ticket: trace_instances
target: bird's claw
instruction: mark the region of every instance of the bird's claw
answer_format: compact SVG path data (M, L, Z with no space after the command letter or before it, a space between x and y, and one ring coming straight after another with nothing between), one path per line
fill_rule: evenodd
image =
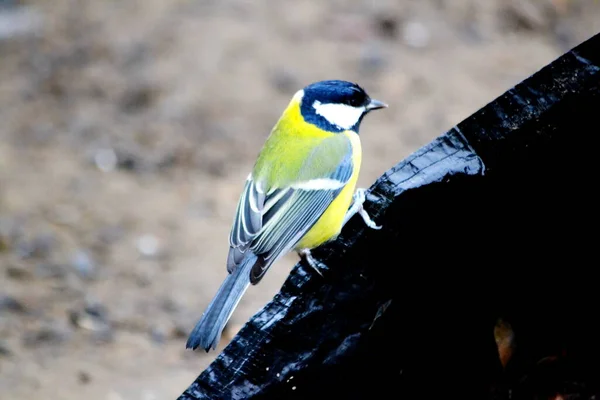
M323 277L321 270L325 271L329 269L326 264L316 260L312 255L310 250L309 249L306 249L299 251L299 255L304 258L308 265L316 271L319 275Z
M371 228L378 230L382 228L382 226L378 225L372 220L367 212L363 207L363 205L366 199L366 189L362 188L358 188L355 193L353 197L353 202L351 206L347 212L344 219L343 226L347 223L349 219L357 213L361 216L366 225Z

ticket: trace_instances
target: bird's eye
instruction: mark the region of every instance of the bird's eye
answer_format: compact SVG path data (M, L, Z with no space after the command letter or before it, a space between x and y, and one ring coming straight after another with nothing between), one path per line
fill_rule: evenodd
M351 97L348 102L349 105L353 107L358 107L362 105L364 99L360 98L355 96L356 97Z

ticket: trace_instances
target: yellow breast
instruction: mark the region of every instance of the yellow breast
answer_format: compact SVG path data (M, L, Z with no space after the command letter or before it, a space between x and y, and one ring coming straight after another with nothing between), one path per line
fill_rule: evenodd
M315 248L324 243L335 238L340 233L345 215L350 207L358 178L361 165L362 151L359 137L354 131L346 131L340 134L346 135L351 141L352 147L353 172L350 179L344 188L325 211L316 223L304 236L295 247L295 250L308 249Z

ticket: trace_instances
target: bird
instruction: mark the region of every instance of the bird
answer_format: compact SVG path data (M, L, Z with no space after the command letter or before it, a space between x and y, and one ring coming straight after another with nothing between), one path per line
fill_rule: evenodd
M328 269L311 255L312 250L337 237L348 220L358 213L370 228L381 229L363 208L367 189L356 189L362 158L362 151L359 130L363 117L372 111L389 107L386 103L371 98L363 88L356 83L343 80L322 80L308 85L294 94L265 141L251 172L247 177L238 201L229 236L229 251L226 262L228 274L188 337L186 348L194 350L201 346L208 354L210 349L215 349L220 340L223 330L248 287L259 283L269 268L282 256L294 251L322 276L321 269Z

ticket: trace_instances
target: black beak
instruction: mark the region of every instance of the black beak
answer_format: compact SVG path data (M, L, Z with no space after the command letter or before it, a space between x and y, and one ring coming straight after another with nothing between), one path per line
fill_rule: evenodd
M368 111L370 111L378 109L387 108L388 106L387 104L380 101L379 100L371 99L369 103L367 104L366 109Z

